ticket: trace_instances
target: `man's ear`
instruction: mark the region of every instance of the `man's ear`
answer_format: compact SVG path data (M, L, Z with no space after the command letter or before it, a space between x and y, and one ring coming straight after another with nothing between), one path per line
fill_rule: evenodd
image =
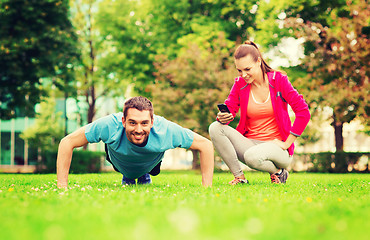
M122 123L124 127L126 122L126 121L124 117L122 117Z
M152 117L151 120L151 129L153 127L154 123L154 117Z

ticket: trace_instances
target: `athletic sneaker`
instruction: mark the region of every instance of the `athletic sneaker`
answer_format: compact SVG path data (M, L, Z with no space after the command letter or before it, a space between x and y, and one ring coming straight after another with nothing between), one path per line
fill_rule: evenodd
M234 185L248 183L246 184L250 183L247 181L249 180L243 179L236 177L235 179L229 182L230 185Z
M131 179L127 178L123 175L122 181L122 185L135 185L136 183L135 179Z
M283 183L285 184L287 179L289 175L289 172L284 169L282 169L282 171L279 175L278 173L272 174L270 176L272 184L273 183Z
M271 174L270 176L271 180L271 184L272 183L280 184L281 183L280 180L276 174Z
M276 174L279 179L281 183L286 183L287 179L289 175L289 172L287 170L283 169L282 168L282 172L280 174Z
M144 176L139 177L137 183L140 184L150 184L152 182L151 179L150 175L148 173L146 174L142 175Z

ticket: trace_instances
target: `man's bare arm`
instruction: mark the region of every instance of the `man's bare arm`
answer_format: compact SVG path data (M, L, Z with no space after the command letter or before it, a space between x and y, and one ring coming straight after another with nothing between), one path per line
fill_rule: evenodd
M88 142L85 136L85 127L83 127L68 135L62 139L59 145L58 151L57 162L57 184L58 188L66 188L68 185L68 177L71 161L74 148L83 146L87 144Z
M198 150L200 153L200 161L202 177L202 182L203 186L212 186L213 175L214 167L214 150L212 142L206 138L196 133L194 133L194 140L190 148L190 149L194 150Z

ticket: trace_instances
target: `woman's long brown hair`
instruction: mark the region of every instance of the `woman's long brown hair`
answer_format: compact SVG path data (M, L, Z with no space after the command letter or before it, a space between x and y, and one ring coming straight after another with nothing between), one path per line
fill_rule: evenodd
M247 56L249 55L254 59L252 60L257 61L258 59L258 57L260 57L262 61L261 67L263 76L264 77L267 72L276 71L270 67L265 61L262 57L262 56L257 46L254 42L247 40L235 50L234 55L234 57L236 60Z

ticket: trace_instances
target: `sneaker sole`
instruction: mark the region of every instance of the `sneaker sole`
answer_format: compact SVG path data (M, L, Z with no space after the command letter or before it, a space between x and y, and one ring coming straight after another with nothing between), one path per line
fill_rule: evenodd
M283 183L282 181L281 183L285 184L289 176L289 172L285 170L286 172L286 177Z

